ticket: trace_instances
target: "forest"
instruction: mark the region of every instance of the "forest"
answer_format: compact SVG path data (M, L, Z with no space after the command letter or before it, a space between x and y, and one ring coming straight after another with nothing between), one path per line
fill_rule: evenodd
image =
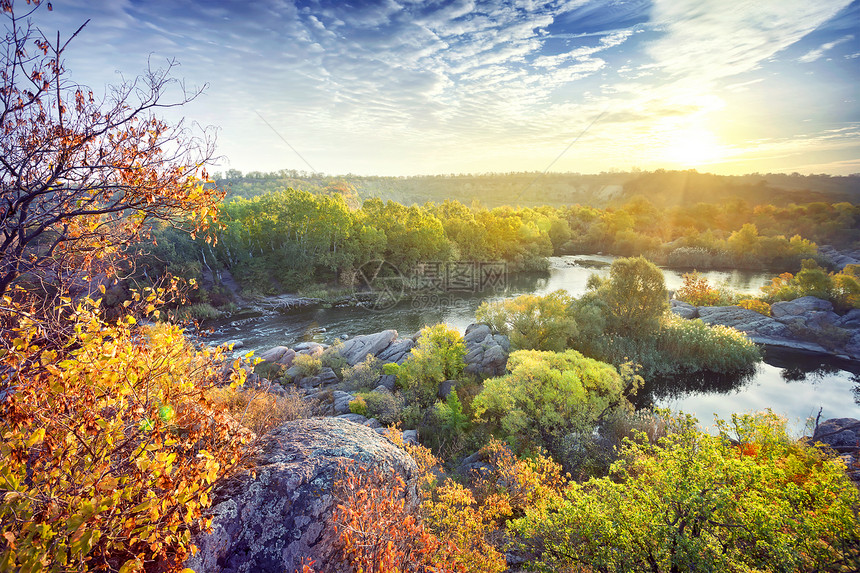
M770 303L815 294L844 316L860 307L858 265L836 270L818 247L857 248L860 208L851 200L856 177L840 178L816 189L817 176L774 195L765 176L766 202L697 200L712 193L706 182L681 202L665 182L679 173L626 173L621 202L596 206L563 199L570 175L540 177L529 194L548 197L546 206L526 206L502 192L506 205L485 206L445 186L460 177L419 177L421 204L319 178L313 190L281 184L259 193L238 184L260 178L226 174L236 185L233 198L204 169L214 161L213 135L162 119L162 111L194 100L195 91L171 100L171 65L116 86L102 100L73 79L62 64L68 44L44 34L28 18L41 4L2 2L8 32L2 63L0 169L0 571L45 572L87 571L188 573L202 535L212 532L216 504L235 491L238 476L254 480L273 431L291 421L331 415L335 389L312 397L300 383L330 370L352 413L377 419L371 438L407 454L412 475L385 474L368 467L343 466L330 490L314 489L314 499L334 499L333 510L308 526L335 548L335 561L298 563L294 571L406 572L609 571L857 571L860 567L860 493L833 449L792 435L783 419L769 411L718 420L712 433L684 413L634 407L633 399L646 378L666 373L737 372L756 367L762 350L739 330L676 317L658 263L694 269L751 267L780 273L756 300L736 301L690 272L678 294L691 303L736 304L765 315ZM258 301L269 295L351 287L362 264L383 259L404 273L427 262L468 261L504 262L513 273L543 272L552 253L618 254L604 279L594 275L579 299L562 291L484 302L475 313L477 340L444 324L428 325L412 337L401 361L384 363L369 355L351 365L340 351L351 341L308 347L288 365L234 352L233 345L210 346L198 335L209 319L232 316L239 298ZM466 371L467 344L508 345L503 372L489 375ZM762 178L680 177L743 189ZM515 190L534 173L487 178ZM579 178L605 186L617 173ZM236 293L221 279L228 270L240 283ZM382 376L391 377L393 390L377 391ZM255 488L290 496L267 482ZM390 178L367 179L377 185L395 185Z

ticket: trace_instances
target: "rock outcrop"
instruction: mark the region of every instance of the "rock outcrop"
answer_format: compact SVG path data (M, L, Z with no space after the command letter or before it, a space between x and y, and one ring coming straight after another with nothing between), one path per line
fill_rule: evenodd
M510 343L507 336L498 334L493 335L488 324L472 324L467 327L464 338L466 344L465 367L464 372L490 377L503 375L506 369L508 356L510 352Z
M827 420L817 426L812 438L812 442L825 444L839 454L846 467L846 474L860 487L860 420L852 418L836 418Z
M772 316L767 316L751 310L735 306L713 307L699 307L673 300L671 306L673 312L686 319L700 318L705 323L729 326L747 334L753 342L800 351L827 354L860 361L860 309L855 309L841 316L834 312L831 302L809 296L789 301L778 302L771 305Z
M351 367L362 361L369 355L376 356L388 348L397 337L397 330L386 330L373 334L357 336L346 341L342 344L339 350L340 354L347 362Z
M237 476L215 492L214 516L211 534L201 534L194 540L200 551L185 564L199 573L277 573L301 571L301 558L309 558L333 573L349 569L338 565L336 538L328 524L335 503L334 486L345 465L356 464L383 472L398 471L407 483L408 495L417 501L417 466L412 458L370 427L357 425L345 419L323 418L289 422L269 434L255 466L256 478L249 473Z

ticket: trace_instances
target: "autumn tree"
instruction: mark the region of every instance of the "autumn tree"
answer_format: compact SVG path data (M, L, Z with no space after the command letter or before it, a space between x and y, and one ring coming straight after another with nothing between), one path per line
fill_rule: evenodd
M108 87L104 95L98 96L88 87L71 80L63 62L70 43L82 31L86 23L67 39L50 38L28 19L43 3L39 0L27 0L21 12L12 0L1 0L0 5L7 20L0 58L0 225L0 295L26 276L55 284L67 282L74 270L83 274L93 271L95 262L110 267L124 247L138 241L151 221L160 220L196 231L206 228L215 216L220 193L201 184L214 153L214 138L208 130L196 131L182 121L170 123L159 117L159 111L189 103L201 90L189 90L170 74L176 63L169 60L164 68L150 69L136 79ZM178 87L179 97L167 102L167 92Z

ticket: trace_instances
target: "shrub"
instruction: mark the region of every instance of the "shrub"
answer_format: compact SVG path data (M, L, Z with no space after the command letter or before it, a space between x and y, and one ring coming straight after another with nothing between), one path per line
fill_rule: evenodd
M39 343L49 333L28 319L7 297L3 299L4 348L0 354L4 376L0 406L0 474L5 492L0 501L0 568L7 570L178 570L192 548L190 530L208 525L201 512L210 505L210 489L244 458L250 433L239 428L207 399L204 390L222 378L214 362L221 358L220 350L196 352L186 341L178 327L165 324L139 329L131 315L110 325L99 318L98 302L87 301L58 310L69 319L70 333L59 350L44 350ZM238 385L245 375L236 362L232 376Z
M260 436L288 421L308 418L313 415L313 404L303 398L296 387L287 387L285 395L277 394L263 390L256 390L225 387L209 389L205 394L217 410L226 412L238 422Z
M366 404L367 416L375 418L383 425L388 425L395 424L401 421L404 405L403 397L397 394L386 392L370 392L363 395Z
M770 304L758 299L743 299L737 302L737 306L760 313L766 316L771 316Z
M733 416L731 425L717 421L722 435L712 436L698 431L692 418L675 421L677 430L655 444L627 442L620 461L612 466L612 478L593 479L582 485L571 483L563 496L555 497L546 505L527 508L525 517L512 522L512 530L523 536L523 547L537 554L536 568L549 572L573 567L611 572L730 571L843 571L856 569L860 562L860 523L855 512L859 494L845 475L843 465L827 459L819 450L801 445L786 435L784 421L770 413L751 416Z
M349 366L347 360L341 355L340 350L343 344L342 339L336 339L329 347L325 349L320 357L321 366L331 368L338 378L344 379L344 372Z
M358 396L349 402L349 409L351 413L358 414L367 417L368 413L367 403L363 396Z
M462 373L466 348L462 336L455 330L451 329L444 324L439 324L422 329L418 340L409 357L402 365L385 364L385 374L396 374L399 387L405 389L408 395L407 401L416 402L424 407L429 407L435 402L440 382L450 379L455 379Z
M351 566L354 571L364 573L416 572L425 573L436 573L464 571L462 567L447 562L444 545L438 538L426 529L417 511L406 504L406 486L401 476L394 471L389 475L383 475L378 471L360 467L346 467L343 476L335 486L337 505L332 517L332 524L339 541L339 546L343 561Z
M629 408L630 404L625 397L625 381L614 367L583 356L578 352L571 350L561 353L519 350L511 354L508 363L510 374L485 381L484 390L471 402L477 420L490 423L500 434L513 440L522 448L541 446L557 453L560 439L571 431L590 431L602 415L615 408ZM632 382L635 388L641 379Z
M294 359L292 365L298 367L299 375L303 377L310 377L318 375L321 371L322 367L321 359L318 357L312 356L308 354L298 354Z
M751 368L761 357L761 353L757 346L743 333L733 328L720 325L709 326L699 319L689 320L668 314L664 321L664 329L658 334L657 345L658 351L664 355L664 359L677 370L686 371L697 371L728 372L739 371Z
M509 335L512 347L518 349L526 349L560 351L566 347L568 339L576 335L576 324L567 311L572 299L565 291L559 290L547 295L523 295L516 298L494 302L483 302L476 311L476 321L488 323L497 332Z
M694 271L693 273L686 273L682 276L683 282L682 287L677 290L676 295L677 299L695 306L720 306L728 304L720 291L711 287L707 278Z
M347 367L343 369L343 379L351 389L362 390L367 390L375 388L379 380L382 373L382 365L380 360L374 356L369 354L364 360L351 367Z
M660 327L660 320L669 308L668 296L662 271L643 257L615 259L610 268L610 277L606 280L589 280L589 288L596 290L597 296L605 302L608 310L608 329L614 332L635 338L648 337Z

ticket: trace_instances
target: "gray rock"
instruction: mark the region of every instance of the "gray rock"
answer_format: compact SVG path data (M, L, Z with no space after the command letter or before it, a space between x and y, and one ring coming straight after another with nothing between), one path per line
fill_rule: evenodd
M836 321L836 326L846 329L856 330L860 329L860 309L855 308L850 310Z
M352 394L343 391L335 390L333 393L334 414L345 414L350 412L349 404L354 398Z
M258 357L264 361L269 362L277 362L286 352L290 350L287 346L277 346L260 353Z
M397 338L397 330L386 330L375 334L357 336L344 342L340 347L340 353L351 367L352 366L364 360L367 355L377 355L390 346L393 341Z
M384 385L380 384L375 388L370 392L372 393L392 394L392 391Z
M395 388L396 384L396 376L392 374L387 375L382 375L378 381L378 385L382 386L388 390L388 391L393 392Z
M220 346L225 347L230 347L231 344L233 350L242 348L245 346L243 341L238 339L233 339L235 340L230 340L221 344Z
M470 324L465 331L464 339L467 344L470 342L476 342L481 341L491 334L490 327L486 324Z
M673 299L670 301L671 305L671 311L682 318L687 319L699 318L698 308L691 304Z
M502 348L504 352L509 353L511 348L510 343L509 336L501 334L497 334L493 336L493 339L497 345L498 345Z
M406 338L404 339L398 339L392 342L390 346L376 355L378 359L384 363L391 363L389 362L401 363L412 349L415 343L412 339Z
M298 353L305 354L316 357L321 355L325 351L325 346L319 343L310 341L312 342L303 342L295 345L293 349Z
M317 377L319 378L319 385L325 385L336 384L340 381L333 369L329 367L323 367Z
M368 420L368 418L360 414L354 413L347 413L336 416L336 418L344 420L360 425L364 425Z
M280 356L275 362L276 363L289 368L292 364L297 354L294 350L290 349L286 349L288 350Z
M372 429L333 418L318 418L290 422L274 430L265 440L254 470L256 478L248 471L228 481L214 492L212 532L196 535L193 541L200 550L184 564L199 573L245 573L301 570L301 558L310 558L334 573L352 570L337 558L337 540L329 521L337 502L334 487L345 465L359 464L385 472L396 471L406 480L408 507L417 507L417 466L410 456Z
M468 350L464 357L464 362L468 364L471 363L480 363L483 357L484 350L480 345L476 345Z
M485 351L481 364L482 371L489 375L494 376L498 376L504 374L507 363L507 353L503 350L501 346L495 345L497 346L492 346Z
M375 418L371 418L366 420L363 424L363 425L372 429L377 429L382 427L381 423Z
M419 444L418 443L418 434L417 430L406 430L402 432L402 436L403 442L415 445Z
M456 388L457 382L456 380L446 380L440 383L437 395L439 398L445 400L452 391Z
M790 316L799 316L810 312L821 311L827 312L833 310L832 303L810 296L806 296L790 301L785 301L777 302L771 305L771 313L773 317L778 320Z
M834 419L829 419L819 425L812 438L813 442L821 442L831 447L836 451L842 453L860 451L860 420L852 418L838 418Z

